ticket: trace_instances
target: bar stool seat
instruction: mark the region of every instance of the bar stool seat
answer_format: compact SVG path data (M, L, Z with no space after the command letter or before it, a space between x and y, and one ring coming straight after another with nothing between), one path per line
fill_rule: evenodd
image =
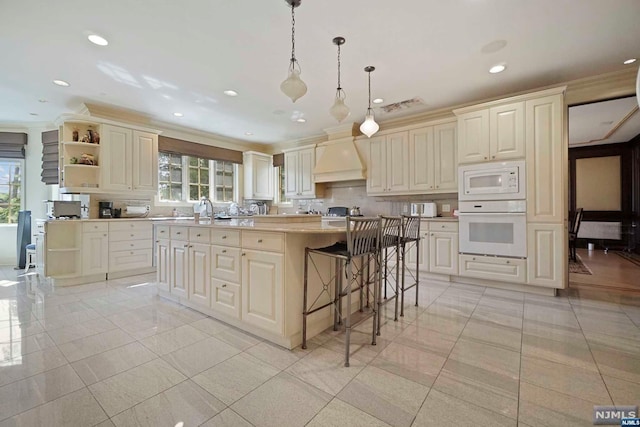
M373 218L354 218L347 216L346 221L346 241L336 243L325 248L305 248L303 319L302 348L306 349L307 339L307 317L312 314L329 306L333 307L334 321L334 331L344 320L345 336L345 366L349 367L350 336L352 327L351 318L351 300L353 292L360 290L360 309L363 310L363 293L366 288L368 300L369 285L373 282L373 301L378 302L379 280L379 252L381 220L379 217ZM309 297L309 264L313 266L322 284L319 294L311 301ZM316 266L314 255L333 258L335 262L335 267L329 278L325 280L322 273L326 274L328 269L321 269ZM362 316L361 322L373 315L372 345L376 345L377 315L376 304L372 304L369 316ZM369 262L374 261L374 273L372 281L369 276ZM346 298L346 312L343 316L342 299ZM360 265L354 265L353 260L361 260Z

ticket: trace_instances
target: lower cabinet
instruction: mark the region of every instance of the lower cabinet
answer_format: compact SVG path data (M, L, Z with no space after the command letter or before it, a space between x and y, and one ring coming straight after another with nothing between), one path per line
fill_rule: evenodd
M247 323L278 334L282 333L283 325L283 254L250 250L244 250L242 260L242 320Z
M418 270L423 271L429 271L429 257L428 253L429 247L429 236L428 225L424 226L424 224L420 226L428 229L426 231L420 230L420 239L417 246L413 243L407 246L406 259L405 264L407 269L412 270L416 270L416 262Z
M459 258L460 267L459 275L462 276L516 283L525 283L526 279L526 259L520 259L461 254Z
M211 281L211 292L212 296L211 301L211 309L240 320L241 314L241 286L237 284L212 278Z
M157 248L156 253L157 281L157 285L160 290L169 291L169 287L170 259L170 240L166 239L160 239L156 241Z
M208 244L196 243L189 243L187 255L188 265L187 279L188 293L188 300L194 303L209 308L211 304L210 273L210 247Z
M451 275L458 275L458 233L451 232L429 231L429 272L436 273Z
M567 242L565 230L563 224L537 223L527 223L527 243L528 247L527 270L527 284L556 288L563 288L564 277L567 273L564 268L567 266L567 254L566 250Z
M109 265L108 272L112 273L123 271L145 269L151 268L153 264L153 233L152 224L146 221L124 221L114 221L108 223L109 231Z
M188 292L188 270L189 266L188 261L188 242L184 241L177 241L171 240L170 245L170 272L169 281L170 293L176 297L187 298Z
M87 275L102 274L107 273L109 266L109 246L108 225L105 221L98 223L83 223L82 248L82 274Z

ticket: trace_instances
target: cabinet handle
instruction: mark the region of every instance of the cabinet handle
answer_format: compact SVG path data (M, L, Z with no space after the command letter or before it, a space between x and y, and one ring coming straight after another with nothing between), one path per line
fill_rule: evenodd
M165 230L161 230L160 233L165 233Z
M477 258L473 257L472 260L475 261L476 259Z
M130 244L130 247L134 247L134 244Z
M130 234L130 237L134 237L134 234Z
M223 234L222 239L226 239L227 237L228 236L224 235Z
M221 253L223 253L223 254L227 252L227 250L222 250Z
M509 262L507 259L506 264L510 264L510 260Z
M492 157L494 160L496 156L494 155Z
M242 253L242 256L246 256L246 253Z
M187 248L188 246L188 244L184 244L183 248L184 247Z
M201 234L199 233L198 232L197 237L201 237Z
M222 285L222 288L226 288L227 286L226 282L225 284Z
M134 253L135 252L131 251L130 254L133 255Z
M484 159L486 160L487 158L485 155Z
M107 234L103 234L103 237L107 237Z
M258 239L257 241L258 243L262 243L263 241L263 239Z
M175 233L178 235L179 235L182 233L179 231Z

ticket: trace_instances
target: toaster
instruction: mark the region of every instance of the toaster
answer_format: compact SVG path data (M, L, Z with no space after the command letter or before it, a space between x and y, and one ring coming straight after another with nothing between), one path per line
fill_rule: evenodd
M81 201L49 201L49 210L48 217L59 218L63 217L72 218L81 218Z
M411 215L425 217L437 217L437 207L436 203L432 202L422 202L420 203L411 203Z

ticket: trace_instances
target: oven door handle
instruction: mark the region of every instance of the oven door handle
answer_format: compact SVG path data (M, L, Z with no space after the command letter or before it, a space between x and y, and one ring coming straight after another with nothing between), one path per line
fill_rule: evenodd
M493 216L518 215L518 216L522 215L526 215L526 212L460 212L459 211L458 216L481 216L479 215L488 216Z

